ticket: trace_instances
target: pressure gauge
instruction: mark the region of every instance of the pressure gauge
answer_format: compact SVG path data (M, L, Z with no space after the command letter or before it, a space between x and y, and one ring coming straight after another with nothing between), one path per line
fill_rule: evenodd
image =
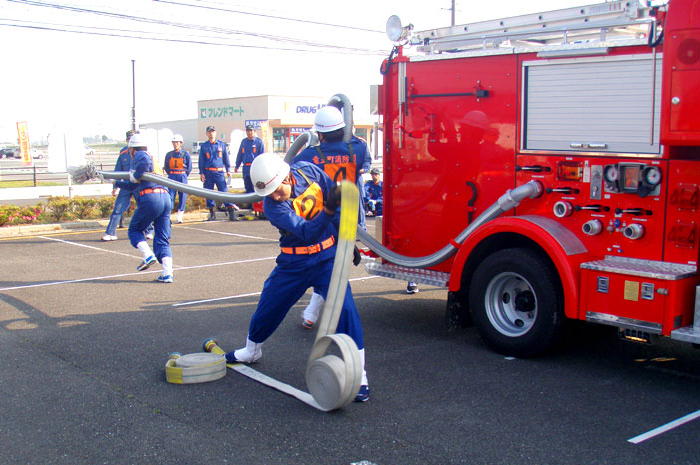
M619 177L619 173L617 167L614 165L607 165L604 167L603 174L604 180L610 183L614 183L617 181Z
M651 186L657 186L661 181L661 172L659 168L654 166L648 166L643 171L643 178L646 183Z

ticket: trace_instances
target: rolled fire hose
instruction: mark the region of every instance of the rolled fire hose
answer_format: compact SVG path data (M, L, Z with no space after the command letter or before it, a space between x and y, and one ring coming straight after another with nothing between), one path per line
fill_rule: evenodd
M306 382L310 392L308 393L276 380L246 365L239 363L227 365L232 369L254 380L292 396L315 408L326 412L341 408L353 401L361 386L362 365L358 349L354 341L347 334L335 334L342 309L345 296L355 243L359 203L359 191L354 184L344 181L341 185L341 215L336 254L328 291L314 344L307 363L306 374ZM224 356L226 352L211 338L203 343L205 351ZM333 355L324 355L331 343L336 343L343 358Z
M226 365L225 358L221 355L209 353L195 353L182 356L179 352L174 352L170 354L165 366L166 379L169 383L178 384L185 384L200 383L217 380L225 376L226 372Z

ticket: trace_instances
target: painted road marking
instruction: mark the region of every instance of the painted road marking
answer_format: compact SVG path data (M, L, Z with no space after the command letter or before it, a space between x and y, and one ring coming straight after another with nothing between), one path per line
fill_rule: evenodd
M141 258L133 255L114 251L97 247L65 240L55 238L46 236L35 236L44 239L54 241L86 248L104 252L107 252L115 254L132 258L137 258L141 261Z
M57 281L27 285L17 286L4 288L0 288L0 291L4 291L31 288L38 287L77 283L89 281L96 281L121 277L125 277L137 275L142 275L150 273L160 273L160 270L155 270L153 271L145 271L121 274L105 276L84 278L72 280ZM258 261L269 260L273 260L277 258L276 256L274 257L268 257L257 259L233 261L213 264L199 265L184 267L179 267L175 268L176 271L220 266L233 265Z
M692 413L673 421L652 430L643 434L639 435L628 440L629 443L638 444L648 439L652 438L684 424L696 419L700 417L700 410Z
M193 301L183 302L171 305L174 307L193 305L217 301L241 298L259 295L262 293L260 292L256 292L254 293L243 294L237 295L229 296ZM348 281L360 281L372 279L379 278L379 276L371 276L367 277L363 277L351 279Z
M280 238L274 239L267 238L256 236L252 236L240 234L226 232L209 230L207 229L189 227L185 226L181 226L182 229L186 229L191 230L211 233L238 237L245 238L262 240L265 241L278 242Z

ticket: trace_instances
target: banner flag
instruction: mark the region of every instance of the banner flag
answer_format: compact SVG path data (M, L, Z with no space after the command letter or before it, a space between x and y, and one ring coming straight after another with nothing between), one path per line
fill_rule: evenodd
M31 154L31 148L28 135L27 124L26 122L17 122L18 138L21 158L22 160L22 164L26 166L32 165L33 160Z

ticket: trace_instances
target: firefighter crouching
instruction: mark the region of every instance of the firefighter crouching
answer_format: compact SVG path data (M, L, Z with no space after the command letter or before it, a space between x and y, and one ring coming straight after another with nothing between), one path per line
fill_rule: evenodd
M326 299L336 251L337 233L339 229L339 212L340 194L334 182L319 167L307 162L300 162L289 165L276 155L268 153L256 157L251 166L251 178L256 193L263 197L263 210L271 224L279 229L281 252L276 261L277 265L265 282L257 308L251 319L245 347L225 354L229 363L254 363L262 357L262 344L279 326L290 309L310 287L314 287ZM364 370L365 355L362 325L348 284L336 333L348 334L358 346L363 371L360 389L355 400L361 402L369 400L369 388L366 374Z

